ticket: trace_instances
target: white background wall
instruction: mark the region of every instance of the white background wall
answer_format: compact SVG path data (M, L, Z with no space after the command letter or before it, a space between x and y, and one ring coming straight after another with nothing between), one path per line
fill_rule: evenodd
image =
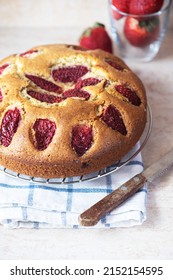
M44 0L0 0L0 26L58 26L74 26L79 25L84 27L96 21L99 21L104 23L108 21L108 0ZM90 17L90 22L88 22L88 17ZM88 12L90 10L90 15L88 16ZM78 11L80 6L80 12ZM102 2L102 5L99 4Z

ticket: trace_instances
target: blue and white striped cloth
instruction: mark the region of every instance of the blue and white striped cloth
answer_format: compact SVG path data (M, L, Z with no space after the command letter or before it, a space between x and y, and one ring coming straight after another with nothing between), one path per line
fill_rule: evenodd
M81 213L125 182L129 179L143 170L143 166L140 153L126 165L111 174L92 181L65 185L55 185L38 184L22 181L18 179L10 177L4 174L0 174L0 224L1 224L9 228L19 228L23 227L28 228L81 228L78 222L78 218ZM146 197L147 189L145 185L144 187L120 206L104 217L99 222L94 228L102 228L127 227L142 224L146 219Z

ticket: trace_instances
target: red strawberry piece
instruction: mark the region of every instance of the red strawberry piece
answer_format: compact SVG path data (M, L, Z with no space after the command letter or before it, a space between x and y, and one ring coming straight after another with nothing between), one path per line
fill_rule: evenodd
M63 93L63 97L66 98L74 97L83 98L86 100L88 100L90 98L90 94L86 91L79 89L78 89L74 88L76 89L71 89L67 90L64 92Z
M86 125L76 125L72 130L72 135L71 144L73 149L74 149L78 156L82 156L91 146L93 141L93 136L92 127L90 127Z
M130 2L129 11L132 14L138 15L142 15L154 13L159 11L161 8L163 4L164 0L132 0L128 2Z
M3 72L9 65L8 63L7 63L1 66L0 67L0 76Z
M159 32L159 20L157 17L153 17L150 19L143 20L139 20L135 18L131 17L127 17L124 26L124 35L131 45L138 47L145 47L149 45L149 44L153 42L158 38Z
M0 102L2 102L3 98L2 90L0 88Z
M35 132L35 145L38 150L45 150L52 141L54 135L56 130L56 126L55 122L51 121L47 119L37 119L34 124L33 127L33 128Z
M123 71L124 69L125 68L115 62L111 60L107 59L105 61L114 68L120 71Z
M104 25L100 23L96 23L92 26L94 27L87 28L82 34L79 40L79 45L90 50L101 49L108 52L112 53L113 49L112 48L112 41L109 35L106 30Z
M60 93L62 92L62 88L59 86L53 83L52 82L37 76L29 74L24 75L31 81L39 87L50 92Z
M87 49L77 45L68 45L65 47L75 50L84 51L88 50Z
M2 120L0 131L0 141L3 146L8 147L10 144L13 138L13 137L17 130L19 123L21 119L21 117L20 112L18 108L13 109L15 110L8 110L5 114Z
M92 86L97 84L101 81L99 79L95 78L90 77L92 78L80 79L78 80L75 86L76 89L79 89L86 86Z
M64 83L73 82L77 82L77 80L83 76L89 71L87 67L80 65L76 65L74 66L70 66L62 67L55 69L53 69L52 74L53 77L55 81L59 81Z
M103 121L110 127L114 130L115 130L119 132L123 135L126 135L127 133L126 128L123 121L122 117L120 113L113 105L109 105L104 111L102 117L101 116L102 121Z
M42 92L32 91L34 90L29 90L27 93L33 98L42 102L50 103L51 104L55 103L59 103L63 101L66 98L61 97L48 94Z
M33 53L37 53L39 51L37 50L29 50L25 52L20 54L21 57L26 57Z
M119 84L121 85L116 85L115 89L121 94L128 99L129 102L136 106L139 106L141 102L140 99L137 95L135 91L125 85Z
M126 13L129 13L129 7L130 1L128 0L112 0L112 5L116 7L119 11ZM118 10L113 9L113 14L114 18L118 20L119 19L123 17L123 15L117 11Z

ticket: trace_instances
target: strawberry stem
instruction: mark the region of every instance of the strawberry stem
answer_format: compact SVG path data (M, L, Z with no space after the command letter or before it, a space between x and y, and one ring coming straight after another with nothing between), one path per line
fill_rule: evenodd
M145 28L148 32L152 32L156 27L159 23L158 18L155 17L149 20L143 20L139 21L139 25L141 28Z
M93 28L101 27L105 28L105 25L101 23L97 22L93 25Z

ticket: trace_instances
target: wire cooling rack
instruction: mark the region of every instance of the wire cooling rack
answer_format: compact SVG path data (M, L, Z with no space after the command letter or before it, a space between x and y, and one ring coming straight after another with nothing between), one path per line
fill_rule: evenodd
M17 178L24 181L31 182L38 184L57 185L64 184L77 183L94 180L112 173L118 170L128 163L131 160L140 152L141 152L147 141L150 135L151 130L152 126L152 115L150 107L148 105L147 122L144 131L139 141L139 145L137 149L135 147L123 158L112 165L99 170L93 173L88 174L80 176L73 177L57 178L41 178L28 176L23 174L14 172L4 167L0 166L0 172L14 178Z

